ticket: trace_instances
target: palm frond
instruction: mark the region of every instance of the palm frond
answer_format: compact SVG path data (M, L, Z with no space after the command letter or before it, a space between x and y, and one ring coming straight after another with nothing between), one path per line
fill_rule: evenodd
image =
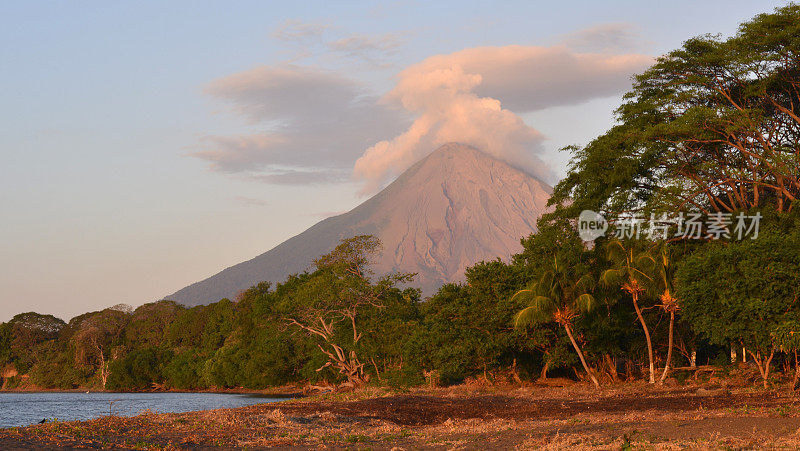
M589 292L594 288L595 284L594 278L590 274L586 274L581 277L578 280L575 284L575 288L576 292L581 293Z
M518 291L512 296L511 301L513 302L516 297L520 296L524 296L532 294L533 290L534 289L523 289Z
M596 300L591 294L585 293L578 297L576 301L579 310L585 312L589 312L593 311L596 305Z
M553 299L549 297L545 296L536 296L532 301L531 306L534 307L545 316L549 316L552 312L555 307L555 303Z
M655 278L642 269L633 267L629 269L631 277L637 280L641 284L648 284L652 282Z
M622 242L617 239L615 239L607 243L606 248L607 258L612 261L625 261L627 252Z
M538 284L540 291L549 291L553 285L556 277L555 272L548 270L543 273Z
M522 326L545 322L552 320L552 313L554 309L554 305L553 300L545 296L535 296L532 300L530 306L518 312L515 318L514 323L517 328Z
M657 260L653 256L648 253L642 253L636 257L636 264L641 267L648 268L648 269L652 268L654 269L658 264Z
M535 323L534 318L536 315L535 311L535 307L530 306L520 311L515 315L514 322L514 327L518 329L519 328Z
M621 285L623 277L624 271L619 269L609 269L604 271L601 275L600 280L601 285L608 287L615 287L613 286Z
M662 266L666 268L670 268L671 266L671 257L669 248L665 245L661 248L659 255L661 262Z

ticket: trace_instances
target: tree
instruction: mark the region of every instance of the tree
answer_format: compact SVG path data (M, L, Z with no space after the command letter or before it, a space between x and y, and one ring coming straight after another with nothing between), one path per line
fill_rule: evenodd
M107 385L114 390L146 390L163 381L163 367L165 362L169 362L173 356L171 352L154 347L143 347L132 351L123 357L108 364L110 368Z
M44 354L40 352L45 344L54 342L65 325L64 321L51 315L46 315L33 312L17 314L8 323L10 343L9 358L20 373L26 372L43 358L45 358Z
M113 352L115 347L121 344L119 340L129 320L131 310L111 307L104 310L79 317L70 321L70 327L75 331L71 338L75 351L75 363L82 364L96 365L102 389L105 389L110 372L110 362L119 357L118 352Z
M125 340L125 345L141 348L159 346L164 342L165 336L170 326L175 320L186 308L172 301L164 300L156 302L148 303L143 305L130 312L130 323L126 325Z
M24 329L26 336L35 335L42 337L54 338L57 334L65 325L64 321L51 315L40 314L35 312L28 312L16 315L7 323L14 326L18 329Z
M798 68L800 59L800 6L791 4L740 25L737 35L726 39L707 35L687 40L682 47L659 58L654 66L635 78L634 89L625 95L625 103L615 112L619 124L584 147L572 147L575 155L568 174L555 188L551 203L573 219L583 209L619 213L634 210L680 211L687 206L707 213L745 211L772 205L779 211L788 211L800 192L800 75Z
M680 311L680 305L679 301L675 296L675 291L673 285L675 269L671 249L667 243L662 243L657 250L654 257L646 258L654 264L653 273L655 274L654 285L655 293L660 301L659 307L665 312L669 314L670 319L668 333L668 350L664 369L658 383L663 383L669 373L673 350L673 345L675 318L676 312Z
M288 323L319 339L318 348L329 360L318 370L331 366L352 385L361 385L367 381L364 370L365 363L357 356L357 348L363 335L358 326L359 316L368 308L383 308L384 294L400 282L410 281L413 275L405 274L391 274L372 284L369 277L372 273L369 266L381 250L379 239L369 235L361 235L349 239L345 239L331 252L318 258L315 262L317 269L300 289L292 295L293 306L285 319ZM346 334L342 333L342 327L349 330Z
M593 286L593 280L589 274L579 274L559 263L558 259L554 258L551 267L530 287L519 291L515 296L524 296L530 298L530 305L519 312L515 319L515 327L551 321L555 322L564 328L587 374L595 386L599 389L599 382L590 370L582 352L573 334L574 320L583 312L588 312L592 310L595 304L595 298L589 293Z
M800 53L800 42L795 38L800 30L800 6L790 5L741 25L735 37L724 40L707 35L688 40L683 47L659 59L656 65L637 78L632 101L621 108L622 117L646 124L645 137L663 148L664 165L674 186L680 186L680 204L690 204L700 209L731 212L756 208L772 203L779 211L787 210L800 193L799 152L798 143L800 119L798 107L800 80L797 64Z
M795 391L800 380L800 360L798 357L798 350L800 350L800 321L792 319L787 319L774 328L772 335L774 341L781 351L794 356L795 372L791 384L791 389Z
M765 389L768 385L771 363L778 346L773 335L776 327L787 320L796 318L800 310L798 299L800 292L800 234L795 230L791 233L768 231L760 234L758 239L739 242L711 242L683 260L676 274L676 285L678 296L682 301L683 316L689 321L693 328L707 338L711 343L719 345L739 345L745 347L758 366Z
M11 362L13 357L12 350L12 326L8 323L0 323L0 369L1 369Z
M612 240L607 245L608 258L611 262L613 267L604 271L601 277L601 283L607 286L620 286L622 290L630 295L639 321L645 336L649 361L649 383L655 383L655 370L653 348L649 329L644 318L639 302L640 296L644 293L653 285L654 279L653 275L648 273L648 260L652 261L652 257L646 253L637 252L632 244L627 248L620 240Z
M195 349L190 349L178 354L164 365L163 373L166 384L171 388L175 388L187 390L202 389L207 387L201 375L201 371L205 360L201 354Z
M478 263L465 270L466 280L464 284L446 284L433 296L421 305L422 317L421 335L415 344L417 358L426 370L438 372L440 380L446 383L458 382L481 373L487 382L492 382L492 371L500 367L510 368L512 378L519 379L519 368L529 371L540 364L541 351L548 348L551 341L545 334L552 333L552 329L531 331L514 329L513 322L516 313L525 306L524 302L512 296L530 279L523 265L505 263L498 260Z

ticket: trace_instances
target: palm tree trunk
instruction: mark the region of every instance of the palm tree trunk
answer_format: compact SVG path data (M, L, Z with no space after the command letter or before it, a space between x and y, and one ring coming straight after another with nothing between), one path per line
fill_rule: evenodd
M651 384L655 383L655 370L654 365L653 350L650 335L642 314L638 304L638 293L633 291L632 296L633 302L637 316L642 326L646 339L648 349L649 363L649 381Z
M664 370L660 379L659 383L663 383L667 377L671 361L673 348L673 330L675 313L670 311L670 321L668 337L668 352L667 356Z
M600 387L599 383L595 377L591 372L586 362L583 354L573 336L570 327L566 324L563 325L571 342L575 349L586 372L589 376L591 380L597 388L601 388Z

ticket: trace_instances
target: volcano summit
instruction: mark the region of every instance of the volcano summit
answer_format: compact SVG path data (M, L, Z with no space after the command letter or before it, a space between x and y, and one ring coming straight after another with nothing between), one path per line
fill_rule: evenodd
M331 250L341 239L369 233L379 238L385 248L373 267L378 276L394 271L419 273L413 284L422 288L424 296L432 294L444 283L462 281L466 268L480 261L507 257L521 250L520 239L536 231L536 220L545 210L552 188L527 173L472 147L461 144L449 143L442 146L407 170L387 187L349 212L323 220L305 231L255 258L228 268L213 276L182 289L166 298L189 305L210 303L225 297L232 298L240 291L262 281L282 282L289 274L301 272L311 267L313 259Z

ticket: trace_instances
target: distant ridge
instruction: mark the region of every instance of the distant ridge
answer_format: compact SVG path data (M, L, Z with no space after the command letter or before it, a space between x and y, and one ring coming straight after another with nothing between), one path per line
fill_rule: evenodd
M419 274L413 285L421 287L424 295L432 295L443 283L462 281L466 268L480 261L507 257L521 250L520 239L536 231L536 220L545 210L552 188L528 174L472 147L450 142L442 146L407 170L387 187L349 212L323 220L305 231L257 257L228 268L213 276L184 288L165 298L189 305L207 304L226 297L233 299L238 292L262 281L282 282L288 275L309 269L314 258L329 251L343 238L361 234L373 234L382 240L384 251L374 267L377 274L384 274L392 271L415 272Z

